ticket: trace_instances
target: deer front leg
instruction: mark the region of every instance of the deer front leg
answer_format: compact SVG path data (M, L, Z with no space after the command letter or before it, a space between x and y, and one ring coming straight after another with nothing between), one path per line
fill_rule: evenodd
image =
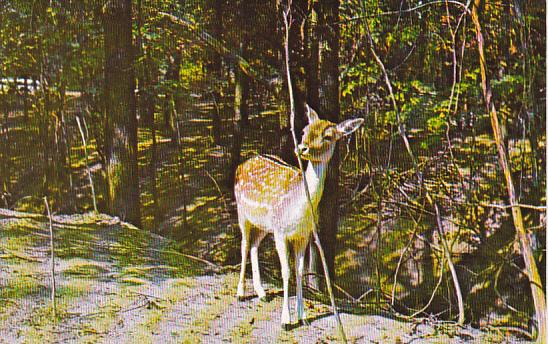
M241 229L242 234L241 249L241 269L239 281L237 291L237 298L241 300L244 298L245 292L245 276L247 261L247 257L249 249L250 227L246 220L240 220L239 224Z
M258 249L261 242L263 240L267 233L262 231L257 230L255 237L251 245L250 253L252 266L253 282L254 289L258 297L262 300L266 300L266 294L263 287L262 287L259 267L258 254Z
M289 268L289 260L287 247L287 243L283 235L279 234L275 234L275 243L279 258L281 267L281 271L283 282L283 292L284 296L282 309L281 324L283 329L285 330L289 329L290 320L289 299L289 277L290 273Z
M296 268L295 266L296 278L296 307L297 319L300 324L305 323L305 319L306 317L304 309L303 297L302 288L302 280L303 278L305 254L307 245L305 243L301 245L295 245L295 260Z

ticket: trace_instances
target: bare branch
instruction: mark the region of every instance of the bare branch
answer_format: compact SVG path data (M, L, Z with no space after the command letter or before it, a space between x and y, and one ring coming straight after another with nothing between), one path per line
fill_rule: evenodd
M459 7L464 8L466 13L470 13L468 6L469 1L465 4L461 2L452 0L441 0L437 1L432 1L421 4L414 7L403 10L401 9L397 11L390 11L378 13L370 16L369 15L355 16L347 19L343 22L349 22L363 19L367 19L376 17L381 16L400 15L404 13L410 13L419 10L428 6L437 5L442 5L447 3ZM343 23L342 21L337 24Z
M500 126L500 122L495 105L492 101L492 92L489 79L487 73L486 61L484 53L484 44L485 44L478 12L478 8L482 5L480 0L474 0L471 17L475 27L480 69L482 90L486 109L489 114L490 119L498 155L500 167L502 168L505 179L507 192L512 211L512 215L515 229L520 243L521 251L530 285L534 304L538 329L537 343L544 343L546 338L546 321L547 317L546 310L546 296L542 287L542 283L533 252L531 242L524 224L521 208L517 206L518 200L515 189L510 165L504 140L504 134Z
M314 240L320 255L326 281L328 292L341 339L344 343L348 342L340 317L337 310L328 269L324 253L318 234L318 226L316 217L311 199L308 185L304 171L301 155L299 150L295 149L300 170L302 175L303 185L313 219L313 232ZM284 44L285 58L286 74L290 99L290 120L291 132L294 144L297 148L298 143L295 131L295 105L289 62L289 32L291 20L290 10L291 8L291 0L289 0L287 8L284 12L283 18L285 27L285 39Z
M417 179L421 186L423 185L423 177L418 167L418 163L409 143L406 133L404 124L401 118L398 106L393 92L392 85L385 67L382 61L375 51L374 44L368 24L366 20L364 22L368 40L370 44L370 50L382 71L385 83L388 89L393 108L396 114L396 119L399 133L404 143L408 154L411 158ZM464 305L459 281L446 240L441 219L441 215L437 204L430 194L427 188L424 188L426 198L435 211L437 228L448 265L451 272L459 309L458 323L463 324L465 319L464 316Z
M53 231L52 218L48 202L47 197L44 197L44 200L49 220L49 227L50 249L51 259L50 272L52 289L51 290L51 298L53 314L53 319L55 323L57 318L56 296L56 292L55 269L55 259L54 246Z
M85 139L84 131L81 124L80 119L77 115L76 118L77 123L81 136L82 142L84 149L86 168L91 189L92 195L92 200L93 204L94 212L98 213L98 210L95 191L90 167L89 166L89 158L87 148L86 137ZM87 134L87 126L84 121L85 128Z

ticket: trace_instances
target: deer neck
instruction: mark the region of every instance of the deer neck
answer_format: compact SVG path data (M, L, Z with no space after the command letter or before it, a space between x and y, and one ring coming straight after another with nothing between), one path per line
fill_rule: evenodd
M322 196L328 165L328 162L323 161L319 162L308 161L308 165L305 173L311 199L314 205L317 206Z

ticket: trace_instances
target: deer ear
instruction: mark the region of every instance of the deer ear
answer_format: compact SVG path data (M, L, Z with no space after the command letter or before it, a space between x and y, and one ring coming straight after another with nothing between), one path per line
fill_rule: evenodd
M338 132L344 136L349 135L355 131L364 123L364 119L362 118L358 118L356 119L352 119L346 120L338 124L336 128Z
M307 104L305 104L306 109L306 113L308 120L308 122L309 124L319 120L319 117L315 110L314 110Z

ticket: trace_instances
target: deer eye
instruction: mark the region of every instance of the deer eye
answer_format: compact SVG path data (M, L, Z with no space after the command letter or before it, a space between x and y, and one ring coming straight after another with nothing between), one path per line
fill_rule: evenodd
M323 137L323 141L329 141L333 140L334 136L334 134L333 130L329 129L324 133Z

